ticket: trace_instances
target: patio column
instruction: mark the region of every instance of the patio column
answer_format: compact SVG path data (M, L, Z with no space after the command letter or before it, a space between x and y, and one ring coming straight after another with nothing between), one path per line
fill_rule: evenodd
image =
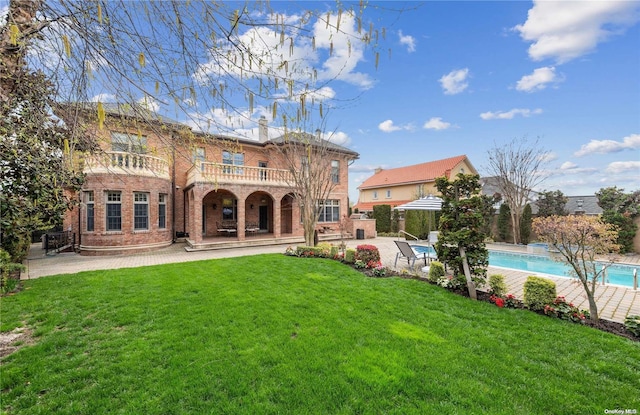
M238 198L237 203L237 237L239 241L245 241L245 226L246 220L245 222L246 208L246 202L244 198Z
M203 221L202 212L203 198L199 187L195 186L191 191L191 198L192 203L190 203L190 215L193 219L189 224L190 237L197 245L203 241L202 229L202 225Z
M281 202L279 198L276 198L273 203L272 215L273 217L273 230L274 238L281 238Z

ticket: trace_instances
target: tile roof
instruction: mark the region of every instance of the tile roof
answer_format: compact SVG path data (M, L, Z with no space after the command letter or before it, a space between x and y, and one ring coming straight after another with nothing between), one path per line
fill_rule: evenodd
M394 185L398 185L412 183L421 183L433 181L438 177L445 176L454 168L459 164L464 161L473 169L473 173L476 173L475 169L468 160L466 154L453 157L429 162L408 166L390 169L384 169L377 172L366 180L357 188L364 189Z
M355 159L359 158L359 153L325 139L319 138L315 135L304 132L292 132L287 134L289 136L282 135L276 138L267 141L267 143L276 144L283 144L291 140L306 143L317 144L318 147L323 147L329 150L335 151L347 154L351 156Z

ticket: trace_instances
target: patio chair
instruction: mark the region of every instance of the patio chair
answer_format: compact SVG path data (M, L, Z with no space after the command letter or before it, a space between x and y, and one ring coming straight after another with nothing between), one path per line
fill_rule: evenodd
M400 251L396 255L394 267L397 267L397 263L399 258L406 258L408 265L414 266L416 259L421 258L424 260L424 265L427 266L427 253L418 253L410 246L408 242L404 241L394 241Z

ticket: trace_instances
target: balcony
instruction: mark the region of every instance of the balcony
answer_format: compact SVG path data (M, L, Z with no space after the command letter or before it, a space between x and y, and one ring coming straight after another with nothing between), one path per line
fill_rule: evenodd
M226 164L202 162L199 167L194 165L187 173L187 185L198 183L237 184L242 184L266 186L289 186L293 181L293 177L289 171L284 169L275 169L263 167L243 166L235 166Z
M169 166L167 161L158 157L142 154L110 151L87 156L84 161L84 172L89 174L104 173L155 177L167 179L170 179Z

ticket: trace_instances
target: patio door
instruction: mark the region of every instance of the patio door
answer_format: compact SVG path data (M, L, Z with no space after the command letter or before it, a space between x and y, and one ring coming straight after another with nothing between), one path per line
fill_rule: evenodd
M259 226L260 230L268 230L268 206L259 206Z

